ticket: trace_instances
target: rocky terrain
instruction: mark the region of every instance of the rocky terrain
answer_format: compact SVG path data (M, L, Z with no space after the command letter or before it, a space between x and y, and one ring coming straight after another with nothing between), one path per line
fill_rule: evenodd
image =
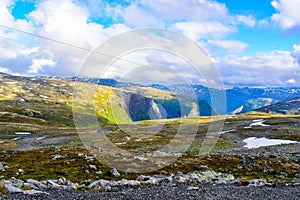
M191 102L185 101L187 117L155 120L155 115L166 113L166 118L177 116L176 101L173 93L152 88L137 86L136 90L130 89L115 88L87 83L79 83L78 88L85 88L79 94L79 101L74 109L72 102L73 93L72 82L65 80L18 77L5 74L1 74L0 102L1 106L0 115L0 198L9 199L98 199L102 198L127 199L157 199L161 198L184 199L236 199L247 198L270 199L299 199L300 167L300 116L293 113L278 114L274 112L252 112L230 115L188 117L188 113L193 111ZM107 165L100 160L96 150L104 145L104 137L115 147L122 149L126 153L118 154L113 151L102 151L102 156L112 163L135 163L145 167L153 163L155 170L140 173L128 166L121 170ZM95 103L97 123L75 129L73 112L80 112L80 116L84 119L89 117L93 107L88 106L91 100ZM197 127L191 145L183 152L170 152L163 148L173 142L177 148L184 146L187 138L191 137L191 130L196 123ZM223 125L222 130L207 132L211 126ZM149 110L158 110L163 108L164 112L153 112L150 117ZM115 120L113 113L116 109L120 113ZM164 161L172 160L175 156L175 159L167 165L163 165ZM291 100L287 103L292 106L296 101ZM101 131L94 128L101 126ZM161 105L154 108L155 103ZM87 139L88 143L82 143Z
M292 98L290 99L276 103L276 104L269 105L258 109L256 110L263 112L269 112L285 114L299 114L300 112L300 98Z

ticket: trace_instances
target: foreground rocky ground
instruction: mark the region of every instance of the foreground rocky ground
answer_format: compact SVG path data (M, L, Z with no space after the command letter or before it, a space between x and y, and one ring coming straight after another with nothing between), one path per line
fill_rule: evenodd
M295 200L300 198L299 186L286 186L268 187L264 186L260 187L251 186L245 187L237 186L234 184L214 184L210 183L206 184L176 184L162 183L158 185L148 185L129 187L121 187L114 191L95 191L91 192L57 189L52 189L44 190L45 193L30 195L25 195L21 193L16 193L5 196L0 196L0 199L24 199L32 200L30 199L41 200L58 200L62 199L67 200L72 199L76 200L83 199L208 199L248 199L270 199Z
M300 127L299 116L266 115L259 113L243 115L230 116L225 119L224 131L218 135L218 139L213 149L207 154L198 154L209 123L218 123L219 117L212 121L208 118L190 119L200 121L199 129L194 141L186 153L169 165L148 173L136 173L129 168L123 172L106 166L93 156L93 152L85 149L75 130L67 127L63 127L44 132L33 132L29 135L4 134L0 137L0 199L7 199L162 199L170 198L175 199L299 199L300 179L300 140L299 133ZM160 125L159 121L155 122L139 122L136 129L131 129L125 133L115 126L108 126L105 133L109 140L117 146L135 155L128 158L142 165L147 163L151 159L155 159L161 156L167 158L171 156L166 152L161 152L157 155L159 149L174 139L179 122L175 120L169 120L161 129L160 133L152 134ZM286 144L256 148L245 148L244 140L250 137L291 140L299 143ZM117 160L128 159L114 154L111 158ZM188 128L184 136L189 134ZM177 142L181 145L181 137ZM89 128L83 133L88 134ZM102 143L95 143L97 147Z

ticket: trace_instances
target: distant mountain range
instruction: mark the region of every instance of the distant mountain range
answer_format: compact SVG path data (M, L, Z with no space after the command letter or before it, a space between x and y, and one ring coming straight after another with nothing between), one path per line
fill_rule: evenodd
M37 81L42 79L53 80L62 80L69 84L69 82L77 81L85 83L90 83L107 86L114 88L118 88L127 91L126 93L136 94L139 100L138 96L143 96L143 98L153 99L154 103L158 103L166 116L168 118L184 116L188 116L190 111L195 111L194 104L191 108L191 103L188 103L189 99L196 98L199 106L196 112L200 115L204 115L225 114L245 112L255 110L266 112L271 112L275 110L279 112L286 113L283 108L281 110L271 106L272 105L281 107L284 104L286 104L286 100L293 99L300 97L300 88L280 87L276 88L267 87L269 88L252 88L248 87L240 88L236 87L224 90L219 90L205 87L205 86L197 84L189 85L180 84L174 85L150 84L146 85L128 82L122 82L112 79L85 78L83 77L65 77L67 78L45 76L39 77L21 77L0 73L1 76L5 76L15 80L32 82L30 81L34 80L40 84L45 84L41 81ZM226 95L226 112L222 113L212 109L211 106L211 97L210 93L217 94L224 92ZM162 98L163 91L174 94L173 100L167 100ZM184 113L180 113L180 107L178 99L184 102L188 105L185 109ZM144 115L141 119L148 119ZM155 94L160 92L160 95ZM136 120L140 120L137 117Z
M268 112L284 114L300 114L300 97L296 98L294 98L279 102L278 103L266 106L259 109L257 109L257 111L264 112Z
M215 89L206 87L202 85L197 84L189 85L180 84L176 85L167 85L156 84L144 85L127 82L119 82L113 79L82 78L77 77L73 77L69 80L76 81L87 82L114 87L122 88L126 88L126 89L145 86L154 88L165 91L170 91L180 95L188 97L195 96L201 101L205 101L211 106L211 97L210 93L219 94L217 93L225 92L226 96L226 113L233 113L237 111L242 112L246 112L252 110L254 110L283 101L288 99L300 97L300 88L282 87L253 88L249 87L244 87L242 88L236 87L222 91ZM221 114L226 114L224 113L218 113Z

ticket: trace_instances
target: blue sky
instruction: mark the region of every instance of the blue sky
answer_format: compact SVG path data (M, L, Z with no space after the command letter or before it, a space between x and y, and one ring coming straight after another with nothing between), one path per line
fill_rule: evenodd
M230 0L159 0L155 1L147 0L124 1L94 0L85 1L80 0L5 0L0 3L0 24L85 48L94 49L103 42L117 35L137 28L156 27L173 30L181 33L198 43L211 57L217 67L226 86L230 87L237 86L251 86L258 87L279 86L300 87L300 17L298 9L300 5L300 0L254 0L250 1ZM0 27L0 71L14 74L29 75L38 75L42 74L63 76L76 75L89 53L11 30ZM147 62L148 54L143 57L134 55L127 57L137 62ZM187 70L182 66L177 66L176 70L193 79L191 71ZM175 63L160 60L161 64L173 66ZM110 77L115 78L121 77L116 73L112 73ZM196 78L192 82L197 82Z

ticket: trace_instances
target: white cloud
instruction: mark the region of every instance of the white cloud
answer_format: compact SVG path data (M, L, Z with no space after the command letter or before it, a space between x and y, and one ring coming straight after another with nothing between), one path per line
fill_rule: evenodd
M176 23L171 27L174 29L182 32L187 36L194 40L196 40L208 38L212 37L217 38L224 38L227 34L232 33L237 31L235 27L226 26L219 22L215 21L213 22L180 22Z
M159 0L155 1L151 0L138 0L123 9L123 10L120 14L124 19L125 23L134 26L141 26L145 27L150 26L159 26L161 27L168 26L171 24L182 21L195 21L202 22L210 20L216 20L221 21L228 17L228 11L225 5L214 1L198 0Z
M300 0L273 0L271 3L273 7L277 10L277 13L273 14L272 16L272 20L279 24L282 29L288 29L299 26L300 24L300 17L299 12L300 4Z
M253 27L256 25L256 21L254 17L251 15L246 16L244 15L239 15L235 16L236 18L236 23L238 24L242 23L240 24L245 24L246 26Z
M265 86L284 86L287 80L293 79L298 82L299 78L300 70L298 66L295 62L295 58L292 56L291 52L285 51L272 51L270 52L262 52L258 53L254 56L243 56L231 55L216 59L216 63L223 77L225 84L232 86L236 85Z
M55 61L48 59L33 59L32 61L32 65L30 66L28 71L26 72L30 73L35 74L39 72L43 67L48 66L53 66L55 63Z
M115 24L106 28L99 24L89 22L89 12L85 7L77 5L71 0L52 0L54 1L44 0L36 4L36 9L27 16L28 20L17 20L11 15L11 9L0 5L0 23L18 29L30 32L66 43L92 50L102 42L115 35L130 29L122 24ZM9 30L10 31L0 29L0 36L5 37L1 39L0 49L4 49L0 51L1 65L12 69L13 73L40 73L42 72L54 75L75 75L78 71L83 61L90 52L82 50L50 41ZM45 60L56 60L51 68L43 68ZM9 41L5 38L10 38L19 42ZM23 66L21 68L21 62Z
M295 44L296 45L293 45L294 52L293 50L292 55L293 56L295 60L295 64L299 66L297 67L300 67L300 43L299 45Z
M295 84L296 82L296 80L292 78L293 79L289 79L286 83L291 84Z
M5 73L11 73L11 72L8 68L2 67L0 67L0 72Z
M239 53L244 52L249 45L245 43L239 41L233 40L212 40L208 42L212 44L213 44L218 47L228 50L230 52L235 53Z

